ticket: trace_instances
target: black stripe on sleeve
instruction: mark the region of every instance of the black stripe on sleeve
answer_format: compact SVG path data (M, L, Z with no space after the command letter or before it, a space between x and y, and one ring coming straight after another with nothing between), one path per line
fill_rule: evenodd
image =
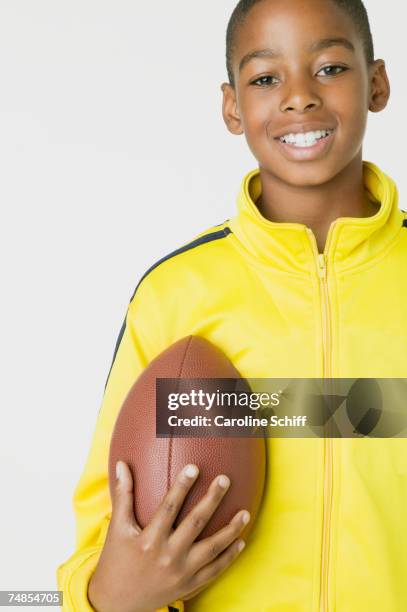
M114 363L116 355L126 327L126 322L127 314L126 312L126 316L122 324L116 343L115 347L112 361L107 377L105 384L104 391L106 390L107 383L110 376L110 373Z

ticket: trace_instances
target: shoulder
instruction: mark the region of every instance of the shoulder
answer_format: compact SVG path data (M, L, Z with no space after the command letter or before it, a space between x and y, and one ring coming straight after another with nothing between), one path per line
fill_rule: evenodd
M213 226L195 235L187 242L179 246L153 263L142 275L135 286L130 302L134 302L137 294L148 294L153 290L155 294L163 293L168 285L173 286L178 284L182 281L184 285L188 278L193 282L194 275L209 273L220 257L226 246L228 236L232 233L228 223L229 219L218 225Z

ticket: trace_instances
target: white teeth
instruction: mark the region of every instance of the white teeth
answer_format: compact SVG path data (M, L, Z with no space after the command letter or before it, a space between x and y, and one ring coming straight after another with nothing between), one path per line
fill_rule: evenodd
M304 147L313 146L318 140L327 136L331 134L334 130L319 130L305 133L299 133L295 134L291 133L281 137L280 141L285 143L292 144L298 147Z

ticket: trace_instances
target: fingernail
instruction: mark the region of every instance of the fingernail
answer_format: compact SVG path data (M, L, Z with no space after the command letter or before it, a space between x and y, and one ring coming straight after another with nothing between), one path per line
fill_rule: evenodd
M198 471L197 467L191 464L187 465L184 471L184 474L189 477L194 477L197 475Z
M250 513L246 511L242 514L242 516L241 518L243 523L246 524L249 522L250 518Z
M222 488L226 488L228 487L230 482L228 477L223 475L218 478L218 483Z
M238 550L239 552L242 551L245 546L245 542L244 540L240 540L238 544Z
M116 476L118 480L121 480L122 476L122 466L119 460L116 464Z

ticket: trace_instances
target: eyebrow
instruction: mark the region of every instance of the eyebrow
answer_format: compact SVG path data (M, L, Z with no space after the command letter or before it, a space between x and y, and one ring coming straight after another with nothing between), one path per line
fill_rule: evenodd
M355 53L355 47L349 40L343 37L330 37L315 42L309 47L309 51L313 53L335 46L342 46ZM281 57L281 53L278 53L268 47L264 49L257 50L247 53L241 60L239 64L239 73L241 72L245 65L253 59L258 58L271 57L276 58Z

